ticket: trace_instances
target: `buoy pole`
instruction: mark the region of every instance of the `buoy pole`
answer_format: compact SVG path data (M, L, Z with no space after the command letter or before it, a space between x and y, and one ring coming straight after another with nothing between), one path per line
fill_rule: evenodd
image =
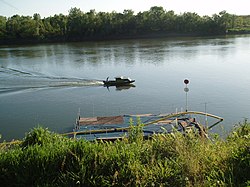
M189 80L187 79L185 79L184 82L185 86L186 85L184 89L184 90L186 93L186 113L188 110L188 94L189 88L186 86L189 84Z

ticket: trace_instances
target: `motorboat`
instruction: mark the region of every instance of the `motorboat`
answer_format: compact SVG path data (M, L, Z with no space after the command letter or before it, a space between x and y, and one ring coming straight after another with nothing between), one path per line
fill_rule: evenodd
M129 85L134 82L136 81L134 80L133 80L127 77L119 76L120 77L115 77L115 80L109 80L109 77L107 77L107 78L104 82L103 80L104 86L118 86Z

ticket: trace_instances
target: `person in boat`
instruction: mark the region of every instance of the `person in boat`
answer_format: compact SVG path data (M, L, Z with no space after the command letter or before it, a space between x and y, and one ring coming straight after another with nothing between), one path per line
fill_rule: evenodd
M109 78L109 77L107 77L106 80L107 83Z

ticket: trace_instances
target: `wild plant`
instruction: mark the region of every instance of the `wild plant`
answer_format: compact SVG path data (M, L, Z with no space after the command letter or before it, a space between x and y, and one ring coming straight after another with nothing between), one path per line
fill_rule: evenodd
M184 134L177 132L169 134L162 134L154 135L150 140L143 140L142 124L138 120L135 126L131 125L131 129L128 133L128 138L114 142L104 142L100 141L90 142L83 140L68 139L49 131L41 127L36 128L27 134L22 143L6 148L0 150L0 184L4 186L247 186L250 182L249 174L250 162L250 150L249 131L250 127L249 123L244 124L239 126L231 132L225 140L219 137L213 140L201 138L195 133Z

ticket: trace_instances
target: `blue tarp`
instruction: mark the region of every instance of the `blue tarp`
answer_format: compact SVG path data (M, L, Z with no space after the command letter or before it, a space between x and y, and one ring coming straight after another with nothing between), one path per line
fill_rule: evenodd
M77 132L90 132L86 134L78 134L77 133L76 138L82 138L88 140L92 140L106 138L125 137L123 136L127 135L127 130L116 132L117 131L111 132L105 132L110 129L123 128L128 128L130 125L132 120L133 121L132 125L137 125L137 124L140 120L140 123L145 124L143 127L144 136L149 136L155 133L168 133L172 132L174 127L177 131L183 131L183 129L181 125L175 123L174 119L171 119L174 121L170 124L169 124L158 122L151 124L146 124L152 122L153 122L160 119L165 116L154 115L140 116L140 117L133 115L122 115L124 123L120 124L111 124L89 125L82 125L78 126L75 130ZM103 130L103 132L94 133L95 130Z

